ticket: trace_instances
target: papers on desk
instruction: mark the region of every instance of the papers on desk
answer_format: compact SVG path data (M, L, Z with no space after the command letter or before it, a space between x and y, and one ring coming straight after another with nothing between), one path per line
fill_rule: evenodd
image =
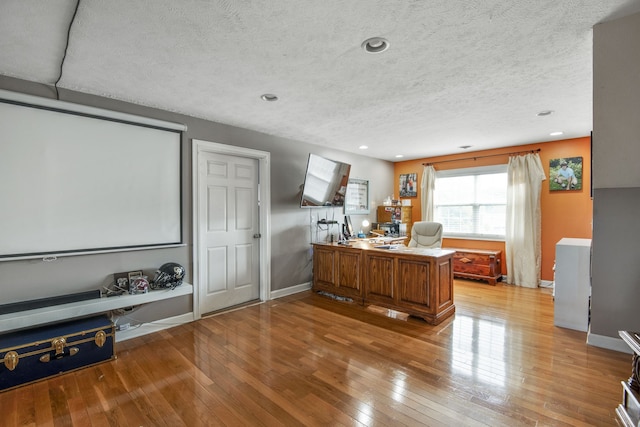
M370 243L391 244L394 242L398 243L402 243L403 241L407 239L407 237L405 236L397 237L381 236L383 237L378 237L369 240Z
M400 248L400 247L404 247L404 245L399 245L397 244L393 245L389 244L391 245L384 245L374 246L374 248L379 249L396 250Z

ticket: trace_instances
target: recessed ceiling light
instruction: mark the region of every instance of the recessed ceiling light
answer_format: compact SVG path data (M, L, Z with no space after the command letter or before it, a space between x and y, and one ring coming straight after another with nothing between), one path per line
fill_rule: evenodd
M265 101L271 102L279 100L277 99L279 98L275 95L273 94L263 94L262 96L261 94L261 99Z
M397 158L401 158L404 156L402 154L398 154L394 156Z
M359 149L364 150L370 148L366 145L363 145L359 146Z
M551 131L550 136L556 136L563 135L563 132L561 131L555 131L557 132L552 132Z
M459 148L467 150L466 149L473 147L470 145L462 145L464 146L459 146Z
M375 53L380 53L388 49L390 43L385 39L381 37L374 37L366 40L361 44L362 49L363 49L368 53L374 54Z
M549 115L553 114L554 111L552 110L545 110L538 112L536 115L539 117L549 116Z

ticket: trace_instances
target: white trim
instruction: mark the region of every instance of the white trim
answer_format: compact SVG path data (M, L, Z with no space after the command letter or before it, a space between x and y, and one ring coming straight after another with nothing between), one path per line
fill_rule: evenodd
M600 335L594 334L589 332L587 336L587 344L594 346L612 350L630 354L633 354L633 352L629 346L620 338L616 338Z
M173 289L154 290L144 294L112 296L79 301L0 315L0 333L38 325L106 312L125 307L145 304L191 294L194 292L194 286L183 281L183 284Z
M312 286L312 282L307 282L302 284L296 285L282 289L272 291L270 295L270 299L275 299L302 292L310 290Z
M199 182L198 165L200 152L215 153L255 159L259 161L259 173L258 194L260 206L259 214L260 232L262 236L260 240L260 300L265 301L270 299L271 287L271 238L270 215L271 211L270 198L270 153L263 151L195 139L192 139L192 205L193 227L193 271L192 275L194 288L193 297L194 319L200 319L202 315L200 311L200 298L199 287L200 267L198 261L198 254L200 227L198 216L199 210L199 200L198 196Z
M169 122L131 114L114 111L78 104L46 98L0 89L0 99L6 100L64 111L89 115L134 123L162 128L175 130L184 132L188 128L183 124Z
M265 303L262 301L256 301L258 302L251 303L247 305L242 304L239 306L234 308L224 309L219 310L212 314L208 314L202 317L201 319L205 319L211 317L213 317L232 312L244 309Z
M122 331L116 331L116 342L119 342L167 329L194 321L194 312L190 312L180 315L155 321L141 324Z
M545 280L541 280L539 286L537 287L542 288L554 288L554 281Z

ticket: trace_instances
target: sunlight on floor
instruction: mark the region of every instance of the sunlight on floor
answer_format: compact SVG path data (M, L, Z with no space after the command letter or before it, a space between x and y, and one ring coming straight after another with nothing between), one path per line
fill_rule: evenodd
M505 339L505 328L503 322L491 321L469 317L458 314L453 324L453 331L451 363L455 372L468 376L477 381L492 385L505 386L506 367L504 350L506 346Z

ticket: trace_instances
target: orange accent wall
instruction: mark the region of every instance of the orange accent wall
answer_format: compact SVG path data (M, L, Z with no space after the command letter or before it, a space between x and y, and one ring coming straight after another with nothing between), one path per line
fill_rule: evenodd
M542 280L553 280L553 267L555 259L555 244L564 237L579 238L592 238L592 214L593 206L590 192L591 184L591 143L589 137L579 138L474 152L467 152L451 155L400 162L395 163L394 198L399 198L399 174L418 173L418 196L410 198L412 202L412 216L415 222L421 218L421 207L420 186L424 163L434 163L436 170L442 170L503 164L508 163L508 152L541 149L539 153L547 180L543 182L541 195L542 255L541 276ZM581 190L561 191L549 191L549 163L551 159L583 156L583 181ZM502 273L506 275L506 264L504 258L504 241L497 241L456 239L444 238L443 247L503 250ZM500 155L495 157L453 161L453 160L485 155ZM446 160L446 163L437 163Z

